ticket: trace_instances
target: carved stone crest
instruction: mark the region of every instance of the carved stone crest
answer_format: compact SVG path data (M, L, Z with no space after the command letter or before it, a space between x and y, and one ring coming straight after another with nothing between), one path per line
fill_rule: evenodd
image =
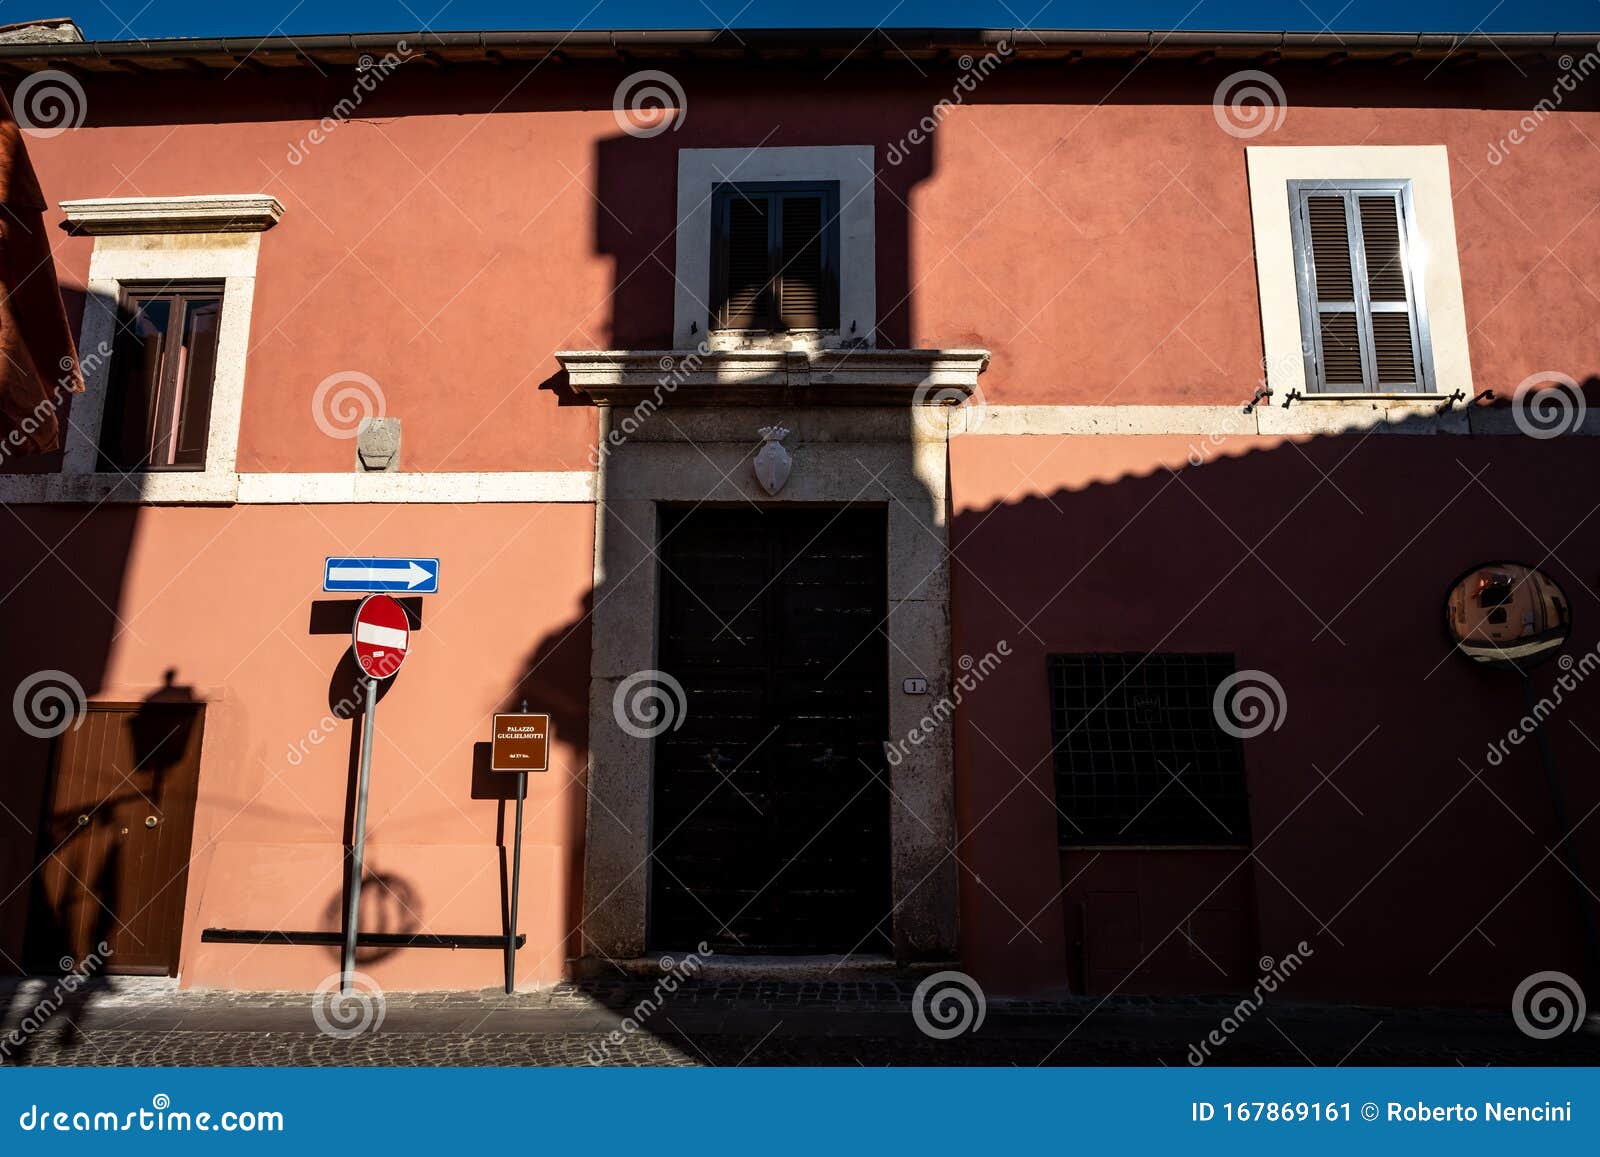
M753 467L758 481L768 494L774 496L781 490L789 478L792 468L792 458L788 450L782 445L782 441L791 431L781 426L770 426L759 429L764 443L754 457Z
M398 469L398 458L401 441L401 420L397 417L363 418L357 431L357 469L371 472L391 472Z

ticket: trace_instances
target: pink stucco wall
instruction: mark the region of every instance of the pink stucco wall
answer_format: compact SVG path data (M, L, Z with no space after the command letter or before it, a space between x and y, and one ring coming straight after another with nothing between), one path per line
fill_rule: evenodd
M1550 841L1548 806L1528 753L1473 782L1465 769L1516 707L1513 689L1449 660L1437 627L1442 585L1467 563L1504 554L1551 561L1588 625L1600 563L1583 532L1595 470L1586 441L1429 438L1231 439L1207 465L1177 474L1193 438L975 437L951 446L956 653L979 653L1006 636L1017 654L969 705L956 740L960 823L969 878L963 892L963 957L994 992L1080 987L1081 914L1090 895L1139 895L1141 926L1164 931L1222 880L1194 935L1234 973L1306 936L1321 947L1306 985L1331 995L1473 1000L1510 986L1483 940L1518 940L1551 968L1574 959L1573 909L1550 860L1494 908ZM609 106L625 67L550 68L511 90L499 69L403 70L296 162L289 156L349 87L346 76L91 77L86 127L28 144L50 198L268 191L287 208L261 245L239 457L241 471L349 471L352 444L319 431L310 402L319 381L342 370L370 374L405 427L404 467L415 471L588 470L596 417L559 379L556 349L670 344L679 148L888 143L902 139L951 85L893 66L809 72L682 67L690 109L681 129L646 141L622 136ZM46 665L76 672L95 699L142 698L172 677L207 702L206 740L182 960L186 984L309 987L336 965L330 950L201 945L204 926L334 927L349 724L295 765L286 753L323 719L342 639L307 631L324 553L420 551L447 560L414 655L381 709L370 863L409 885L407 904L374 908L397 928L497 931L499 803L474 788L473 755L492 711L526 697L556 714L555 766L530 797L523 980L552 980L573 948L581 842L593 508L574 505L16 509L0 571L3 687ZM1006 65L901 165L879 160L876 287L884 345L992 349L982 387L990 404L1234 404L1260 379L1262 349L1243 150L1246 144L1446 144L1476 386L1506 391L1537 369L1592 377L1600 360L1588 272L1600 264L1600 168L1592 163L1600 113L1573 101L1498 166L1485 157L1549 84L1503 71L1274 67L1292 100L1282 128L1249 142L1220 131L1209 101L1229 65L1122 67L1088 62L1074 67ZM1290 723L1247 746L1257 857L1059 853L1051 807L1043 656L1051 650L1220 649L1280 676L1291 697ZM386 988L494 984L497 955L414 951L367 962ZM1208 968L1188 947L1139 934L1133 988L1194 988ZM1 797L16 816L36 815L47 751L7 732ZM1587 705L1553 731L1577 817L1596 801L1583 777L1600 723ZM57 269L76 315L93 242L58 235ZM4 879L20 879L35 850L26 823L0 818ZM0 904L0 949L15 957L25 890ZM1379 730L1336 775L1363 818L1320 781L1372 726Z
M889 346L986 346L995 355L982 387L992 403L1171 404L1242 402L1260 379L1262 353L1244 150L1247 145L1443 145L1447 148L1476 385L1508 391L1536 369L1584 375L1600 355L1584 271L1600 263L1600 172L1591 162L1600 120L1592 99L1570 98L1498 165L1487 156L1550 86L1509 69L1424 76L1426 70L1273 66L1290 102L1279 128L1247 139L1219 128L1210 97L1231 68L1148 64L1119 86L1126 68L1087 64L1071 69L1006 63L897 165L889 150L949 91L948 78L902 70L844 70L832 76L682 67L688 110L679 129L647 140L623 136L609 107L623 68L543 69L512 91L498 70L463 70L447 79L402 68L318 144L305 146L318 118L351 93L339 78L91 79L86 127L29 145L51 198L268 191L286 205L284 220L263 238L240 469L347 470L348 445L324 437L308 419L312 391L327 374L357 369L381 383L391 412L406 417L408 469L585 469L593 415L560 392L554 350L671 344L677 151L699 147L873 144L878 148L877 273L881 337ZM56 250L64 284L82 287L92 242L61 237ZM203 99L210 124L185 123Z
M70 508L20 510L36 531L59 544L56 559L10 551L3 564L5 589L26 588L10 600L2 682L11 687L46 661L80 679L89 699L138 702L172 687L205 703L204 744L184 929L184 982L243 988L312 987L337 967L337 950L200 944L204 927L336 931L353 725L331 712L350 687L336 678L349 635L311 634L312 604L321 599L321 557L327 553L425 553L443 558L440 595L428 597L407 663L380 701L370 803L368 872L386 877L381 889L369 885L363 924L373 930L493 934L503 929L499 842L510 843L511 819L500 814L510 777L492 777L473 747L488 742L490 713L515 708L522 697L554 717L551 771L529 777L521 980L549 982L562 974L578 897L587 723L587 599L592 565L593 507L556 505L254 507L83 512ZM498 953L416 950L362 962L385 988L486 987L502 976ZM5 730L6 799L13 816L38 815L48 744ZM16 958L25 888L5 899L5 952ZM34 855L31 832L7 832L5 862L14 869Z

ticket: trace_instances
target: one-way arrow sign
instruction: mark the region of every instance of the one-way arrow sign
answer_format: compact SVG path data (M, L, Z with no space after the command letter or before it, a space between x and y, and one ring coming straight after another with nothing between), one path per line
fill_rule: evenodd
M438 593L439 560L435 558L355 557L326 557L323 590L329 592L363 593L400 592L414 594Z

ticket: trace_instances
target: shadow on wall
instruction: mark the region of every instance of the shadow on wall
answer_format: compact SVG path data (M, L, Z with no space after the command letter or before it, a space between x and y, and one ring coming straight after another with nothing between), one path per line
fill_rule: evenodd
M35 819L47 815L53 737L75 717L80 705L100 694L114 641L125 628L118 615L127 563L137 532L139 509L135 506L106 506L86 519L81 511L68 507L6 509L16 523L13 549L0 558L0 589L8 590L7 644L0 656L0 683L13 710L0 733L0 761L9 771L0 787L0 929L0 959L10 970L21 971L30 884L37 856L51 848ZM23 587L69 592L71 612L44 613L21 606Z
M911 202L916 185L932 177L937 139L903 153L903 160L892 165L884 157L891 143L905 140L928 109L923 101L868 78L842 75L809 95L817 108L807 116L791 118L777 125L746 108L739 76L714 73L697 81L680 127L649 136L617 135L601 140L595 150L595 247L615 263L607 324L611 349L672 349L677 226L694 214L710 215L710 204L696 196L685 204L678 200L678 166L680 150L874 145L876 149L875 213L876 345L881 348L906 348L913 332L913 287L910 282ZM700 306L699 329L704 335L711 315L710 287L685 286ZM735 164L718 179L734 184L751 178Z
M78 705L95 698L103 688L113 646L128 627L119 614L128 563L138 532L140 507L111 504L89 511L71 507L6 507L16 548L0 557L0 601L7 607L6 646L0 653L0 682L12 704L11 717L0 731L0 763L10 772L0 784L0 969L23 973L25 953L56 964L53 948L37 954L25 943L30 920L43 919L47 928L54 916L28 915L37 884L34 873L40 857L53 846L36 817L51 822L50 771L53 740L77 715ZM0 475L26 475L59 472L64 450L49 453L0 461ZM88 300L86 289L63 282L61 289L70 333L79 334ZM52 614L28 605L31 591L68 591L69 599ZM60 423L64 445L77 395L67 394ZM116 883L115 861L95 867L108 885ZM169 694L170 686L151 697Z
M961 701L956 726L963 967L990 993L1221 994L1247 991L1303 943L1309 947L1280 991L1282 1000L1355 1004L1504 1006L1520 980L1539 970L1586 972L1578 895L1551 849L1560 839L1533 746L1487 756L1526 712L1516 678L1459 659L1443 629L1447 586L1472 563L1512 557L1539 563L1562 582L1574 604L1573 662L1531 670L1534 694L1551 699L1564 672L1580 680L1546 722L1583 865L1600 865L1600 830L1585 822L1600 806L1600 790L1585 773L1600 740L1600 686L1583 683L1600 652L1600 551L1583 535L1600 475L1586 438L1463 437L1437 433L1442 417L1418 417L1376 437L1363 431L1300 438L1156 436L958 438L952 442L955 655L981 656L1008 640L1006 660ZM1238 670L1267 674L1283 688L1275 723L1244 741L1249 820L1220 850L1063 847L1055 785L1045 656L1076 653L1229 654ZM664 962L598 960L576 983L639 1031L681 1048L672 1017L724 958L682 954ZM540 692L582 721L588 709L570 684ZM529 660L533 673L584 621L551 635ZM962 490L978 481L1008 498L967 503ZM598 1044L595 1060L616 1059L618 1045ZM688 714L707 706L691 692ZM1095 903L1130 896L1130 907Z
M589 745L588 690L592 593L587 591L579 614L568 624L546 635L529 652L522 673L495 710L508 713L523 709L549 714L552 735L564 747L586 753ZM517 775L490 770L490 744L474 744L471 777L471 798L497 800L497 842L501 850L502 930L510 930L510 873L512 865ZM563 962L579 953L583 846L576 838L568 843L566 873L570 886L558 900L562 928L568 930L559 949ZM562 793L569 809L564 829L576 833L583 832L585 795L577 790ZM524 862L520 930L526 932L531 891L539 886L539 881L530 877ZM552 746L548 776L570 777L579 785L586 779L584 769L562 767ZM532 967L541 971L547 960L530 959L531 944L518 952L519 975Z
M1125 971L1139 989L1235 987L1258 955L1313 933L1331 946L1305 977L1320 997L1353 1000L1374 992L1479 1000L1542 953L1552 968L1573 959L1572 907L1553 862L1534 871L1509 902L1490 910L1549 827L1527 749L1483 774L1515 815L1474 782L1455 800L1456 775L1516 708L1499 682L1445 658L1438 620L1443 586L1469 562L1508 556L1549 560L1577 604L1575 648L1591 646L1600 560L1584 548L1590 473L1585 442L1347 436L1234 452L1225 444L1184 470L1191 439L1082 438L1072 486L973 510L961 506L962 466L975 460L982 436L956 442L955 653L978 656L1008 637L1017 656L967 701L956 733L964 964L1000 992L1089 986L1081 911L1090 892L1154 895L1129 854L1059 851L1042 656L1063 651L1225 651L1281 680L1295 708L1284 726L1247 744L1254 847L1219 870L1251 881L1240 921L1221 921L1227 945L1188 929L1183 941L1224 963L1217 979L1167 957L1166 910L1148 912L1102 972ZM670 347L677 151L685 147L840 144L842 135L880 147L903 138L947 87L944 77L889 101L892 83L847 71L815 99L820 112L770 130L772 117L741 105L742 73L710 70L685 127L650 139L614 136L596 146L595 248L616 262L604 338L611 347ZM44 665L70 674L91 700L104 684L139 508L27 510L39 547L0 555L0 590L31 580L82 593L69 619L12 613L0 687L18 687ZM20 818L44 814L51 743L7 728L0 758L11 773L0 788L0 951L9 967L21 968L23 909L40 836ZM557 736L588 749L591 614L613 593L602 586L573 621L532 646L524 673L499 706L551 711ZM908 345L916 329L909 270L912 190L935 171L934 142L881 174L876 192L878 335L883 346ZM372 102L387 114L487 107L499 70L465 68L466 81L441 98L432 78L395 78ZM1590 698L1579 695L1552 734L1576 818L1596 802L1569 773L1593 760L1587 736L1600 736ZM148 80L96 79L95 124L165 123L161 103L118 99ZM625 68L516 97L515 108L602 107ZM214 114L218 121L262 119L289 81L241 75ZM506 848L511 779L490 774L475 751L470 795L499 800L499 843ZM747 448L715 447L717 471L748 471L757 426L798 411L752 411ZM1158 104L1194 90L1193 71L1164 73L1138 97ZM583 852L573 845L567 953L577 955ZM1349 81L1290 84L1296 102L1341 104ZM333 79L294 97L308 118L321 117L345 89ZM47 903L38 912L53 937L99 926ZM1063 85L1061 101L1082 100L1099 67L1085 63ZM120 868L111 852L84 870L109 891ZM972 100L1002 100L1014 82L1004 72ZM747 497L712 476L712 505ZM1028 453L1029 439L993 439L1000 455ZM1325 786L1312 766L1336 774L1352 805ZM1505 950L1467 966L1486 950L1474 921ZM1600 862L1590 828L1579 829L1587 863ZM860 502L891 502L862 476ZM1021 926L991 901L990 889L1026 920ZM1176 467L1148 473L1132 454ZM1504 89L1504 107L1527 107L1522 94ZM403 895L413 881L370 880Z
M548 712L560 744L582 751L586 748L588 723L583 693L588 671L587 613L533 647L517 682L493 711L517 711L525 700L532 710ZM330 718L349 722L345 806L341 833L347 861L338 891L327 899L317 929L300 930L321 938L327 928L344 932L351 880L348 857L354 841L362 724L366 708L365 680L349 649L342 650L328 681L327 701ZM373 871L369 864L362 873L361 933L389 938L431 935L486 935L491 929L422 929L427 882L390 871ZM472 800L496 800L495 843L499 853L500 935L510 927L510 880L516 777L490 771L489 743L474 744L461 784ZM318 600L312 603L308 628L310 634L350 636L358 597ZM404 951L434 951L433 946L401 941L358 947L356 965L370 966ZM575 927L581 845L571 849L573 887L557 903L562 927ZM401 598L413 631L425 629L426 598ZM575 813L567 817L569 830L582 831L582 798L566 792ZM377 700L380 704L406 675L403 668L394 678L377 682ZM322 943L318 949L335 969L342 957L339 945ZM277 940L277 944L304 943L293 931ZM523 896L540 882L529 878L525 866ZM565 774L553 761L551 775ZM526 947L518 965L526 968ZM525 900L522 911L525 920L530 906Z
M1504 741L1528 711L1517 675L1484 669L1456 655L1444 625L1447 588L1471 565L1510 558L1540 565L1571 597L1575 629L1562 660L1530 671L1532 694L1552 708L1545 725L1581 864L1600 871L1600 829L1587 821L1600 801L1590 767L1600 746L1600 683L1583 680L1600 659L1600 551L1589 533L1600 476L1589 437L1435 436L1442 417L1423 416L1390 433L1293 438L1170 436L958 438L952 442L955 653L977 658L1007 639L1012 654L961 702L957 746L964 963L991 991L1111 994L1243 992L1304 941L1312 951L1285 997L1346 1002L1500 1005L1529 973L1552 968L1584 976L1583 898L1553 849L1561 839L1535 745ZM1268 724L1243 739L1249 831L1197 807L1190 847L1131 847L1081 834L1072 791L1057 792L1057 774L1081 776L1089 794L1112 791L1142 750L1174 759L1171 792L1182 795L1194 741L1163 731L1162 717L1185 693L1161 687L1148 654L1225 655L1264 695ZM1087 716L1051 704L1047 655L1127 655L1130 669L1104 697L1106 716L1125 720L1132 747L1089 752L1068 733ZM1600 400L1600 378L1588 378L1587 395Z
M780 824L785 807L801 813L814 804L797 785L839 782L840 801L889 787L884 754L887 670L866 677L873 690L845 704L856 675L815 678L885 646L887 615L874 612L865 634L875 642L825 658L834 622L824 608L806 628L786 586L795 574L847 565L842 523L830 517L792 543L772 510L799 514L797 499L867 507L892 520L904 509L942 534L941 499L920 482L910 436L866 465L834 433L807 419L804 390L748 409L700 408L678 395L706 350L677 350L640 408L620 404L601 416L601 584L592 594L593 613L632 642L601 647L594 660L594 711L627 710L607 702L614 691L647 710L680 711L690 725L655 739L612 732L591 737L591 772L598 761L608 774L589 785L587 933L581 951L602 974L597 993L629 974L615 958L687 949L704 938L726 952L847 951L914 958L928 951L913 940L891 943L889 903L834 929L798 911L831 895L838 910L851 909L852 886L832 881L851 853ZM875 145L880 158L872 191L877 348L905 347L913 331L909 205L915 186L934 172L934 141L892 166L880 159L888 143L905 138L928 109L919 98L886 99L881 79L844 74L810 95L824 111L778 124L748 107L737 72L696 76L687 116L665 132L609 136L595 147L595 247L614 262L605 340L611 349L673 349L678 227L694 216L710 216L711 204L696 191L680 201L679 162L682 149ZM795 474L776 503L756 484L751 465L765 427L787 427ZM810 888L760 868L778 847L817 857ZM859 823L886 834L909 820L892 815L886 790L877 813ZM739 532L702 541L696 527L710 518L740 521ZM615 626L619 617L654 614L648 643ZM700 335L711 325L710 287L685 286L696 299ZM557 374L543 385L565 404L589 404ZM866 768L864 783L850 783L837 764ZM803 698L812 728L785 714ZM660 669L670 678L662 686L632 683ZM768 911L773 892L784 893L790 912ZM721 176L729 182L753 179L734 165ZM889 601L936 596L890 589ZM905 413L868 416L905 426ZM692 893L694 910L667 909ZM727 860L717 869L707 857L719 847ZM666 778L650 769L665 758ZM589 712L587 677L580 709Z
M836 121L807 117L770 136L744 106L740 71L712 71L684 131L649 140L619 134L596 145L599 198L625 215L625 222L597 209L594 244L617 265L604 338L610 346L670 345L677 150L687 146L838 144ZM67 619L20 616L0 670L7 686L17 687L41 666L65 672L91 702L103 693L113 646L124 626L117 617L142 511L131 505L98 507L87 520L71 506L27 511L29 529L42 541L38 555L18 550L0 562L0 580L8 590L50 568L56 589L84 591ZM0 818L0 892L0 960L22 972L30 876L40 851L39 834L18 817L41 815L51 783L51 742L9 731L0 742L0 755L15 772L0 791L7 817ZM512 709L523 699L555 716L556 733L581 749L588 743L588 607L580 618L534 647L525 676L500 705ZM885 173L877 214L877 278L882 341L903 345L912 330L907 258L909 225L903 203L933 165L930 145L906 164ZM497 104L504 94L488 95L500 69L469 69L465 83L442 95L431 79L398 75L373 96L374 111L390 100L396 113ZM621 65L522 93L513 103L523 109L602 107L629 69ZM254 81L228 89L213 111L217 122L249 121L285 93L282 85ZM857 102L878 109L854 139L900 139L927 110L923 99L906 97L888 111L874 101ZM93 125L140 124L142 116L117 98L122 84L96 77L89 107ZM470 790L475 798L499 798L500 843L505 846L510 778L484 777L476 755ZM344 89L332 79L320 91L296 85L293 100L309 118L320 117ZM827 89L823 103L842 111L850 102L850 89L890 92L884 80L865 74ZM330 674L330 708L349 696L350 670ZM563 926L576 930L581 906L575 881ZM74 333L81 331L84 302L81 290L69 304ZM414 925L397 899L391 926L404 932ZM573 880L582 881L582 847L570 849ZM172 89L174 102L205 81L193 79ZM752 413L750 450L767 415ZM352 727L350 767L354 779L358 727ZM28 471L59 468L55 459L27 464ZM94 894L118 884L108 877L89 889ZM350 839L353 802L346 807L345 838ZM419 881L388 881L414 893ZM328 898L328 912L342 906L344 896ZM120 874L113 859L101 868L111 876Z
M430 64L401 65L368 92L352 62L342 67L325 64L315 72L287 70L149 73L87 72L77 76L88 93L88 126L171 126L175 107L204 106L209 123L222 125L288 121L322 122L359 95L358 115L364 118L607 109L620 83L643 59L608 68L592 62L573 69L538 60L526 65L451 60L447 84ZM878 115L897 101L916 106L915 118L892 112L908 126L951 90L952 62L913 62L897 54L891 43L863 42L856 60L831 68L814 61L667 62L668 69L684 80L696 117L700 102L728 97L753 128L749 141L722 138L716 145L756 144L777 122L785 132L803 131L802 118L820 125L852 124ZM1296 107L1349 108L1349 92L1376 85L1395 108L1490 108L1524 112L1551 95L1549 79L1498 57L1461 62L1472 67L1444 67L1431 60L1346 61L1337 67L1279 59L1266 65ZM1032 101L1099 106L1114 92L1117 105L1158 106L1208 101L1221 82L1250 63L1242 58L1206 62L1148 57L1136 63L1140 84L1123 85L1131 66L1123 60L1030 61L1017 57L1007 62L1000 73L964 96L966 103L1005 103L1025 87ZM749 80L752 66L765 79L781 78L787 117L753 110ZM68 70L69 62L57 60L51 67Z
M25 878L29 920L23 960L30 974L74 978L74 985L60 989L59 1008L65 1048L76 1045L78 1013L94 991L106 985L106 970L165 973L165 955L175 951L175 932L167 926L176 905L181 908L198 767L201 716L192 689L176 683L176 670L167 671L164 684L132 709L110 704L91 704L54 740L56 772L39 823L39 867ZM176 882L165 894L143 892L129 877ZM8 1059L25 1065L33 1037L27 1036ZM15 991L12 1011L20 1018L32 1011Z

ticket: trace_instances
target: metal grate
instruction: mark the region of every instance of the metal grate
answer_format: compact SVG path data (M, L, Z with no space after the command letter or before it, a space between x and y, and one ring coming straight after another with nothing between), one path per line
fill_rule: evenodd
M1241 742L1220 728L1212 710L1217 686L1236 670L1232 654L1111 654L1049 655L1048 667L1058 824L1062 845L1133 843L1192 844L1247 844L1248 812Z

